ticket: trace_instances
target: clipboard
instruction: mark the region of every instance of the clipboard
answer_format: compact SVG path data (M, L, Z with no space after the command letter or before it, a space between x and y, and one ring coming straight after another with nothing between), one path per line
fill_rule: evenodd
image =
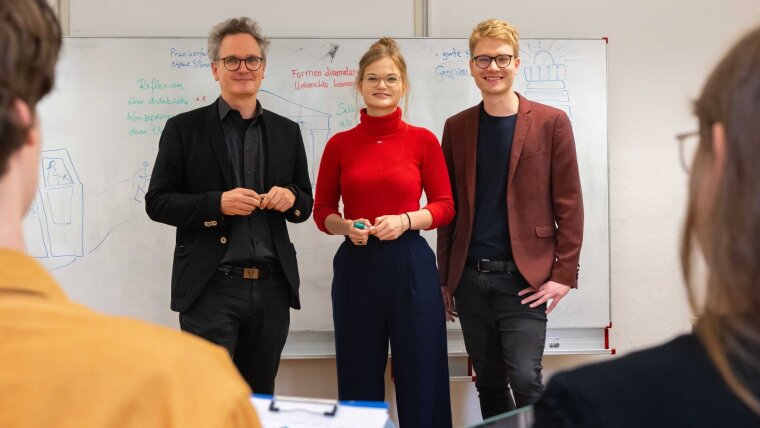
M329 400L299 397L277 396L254 394L251 399L261 421L263 428L309 428L313 427L328 428L354 428L358 426L369 428L385 428L394 426L390 421L388 412L389 406L384 402L376 402L356 401L340 402L336 400Z
M334 400L315 399L298 397L273 396L270 403L269 412L292 411L301 411L314 413L329 417L334 417L338 408L338 402Z

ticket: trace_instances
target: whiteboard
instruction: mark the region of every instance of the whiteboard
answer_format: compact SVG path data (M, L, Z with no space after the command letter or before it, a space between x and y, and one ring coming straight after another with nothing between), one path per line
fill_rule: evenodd
M214 102L220 91L210 72L205 39L139 38L66 38L54 91L40 106L43 147L38 195L24 222L28 251L50 269L72 299L107 313L127 315L175 327L178 317L168 309L174 228L148 220L143 202L164 123L173 115ZM601 40L568 40L522 39L521 44L522 65L515 88L528 98L561 108L570 115L575 134L585 207L585 231L578 291L573 289L549 317L549 329L598 329L609 325L609 256L606 44ZM353 87L358 59L375 39L287 39L273 39L267 61L266 74L259 97L263 107L299 122L304 138L313 185L321 155L329 136L356 125L361 101ZM479 102L481 97L469 74L467 41L463 39L398 39L410 71L411 93L406 119L413 124L426 127L440 137L446 118ZM344 239L319 232L311 219L304 223L288 227L297 250L300 270L302 311L292 311L291 332L332 331L330 292L333 254ZM435 249L435 231L423 234Z

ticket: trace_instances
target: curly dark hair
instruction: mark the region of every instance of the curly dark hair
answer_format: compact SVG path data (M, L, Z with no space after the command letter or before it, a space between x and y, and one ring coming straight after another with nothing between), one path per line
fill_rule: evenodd
M50 91L54 84L55 68L61 45L61 30L57 17L45 0L1 0L0 5L0 80L0 176L5 174L9 157L23 144L29 127L21 123L14 106L17 100L24 101L33 114L38 101Z

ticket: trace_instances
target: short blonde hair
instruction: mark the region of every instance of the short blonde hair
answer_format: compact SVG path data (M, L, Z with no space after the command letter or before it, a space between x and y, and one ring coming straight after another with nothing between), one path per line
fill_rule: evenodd
M505 21L497 19L489 19L479 23L473 30L469 39L469 46L471 58L474 54L474 50L478 42L483 39L490 38L501 40L511 46L513 49L514 58L518 58L520 53L519 44L519 32L516 27L509 24Z

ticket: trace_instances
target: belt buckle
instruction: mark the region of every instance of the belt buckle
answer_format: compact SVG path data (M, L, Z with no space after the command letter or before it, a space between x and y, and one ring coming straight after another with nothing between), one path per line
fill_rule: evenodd
M255 268L243 268L243 278L246 279L252 279L256 280L259 279L259 274L260 272L258 268L254 267Z
M490 270L483 268L481 268L481 262L489 262L492 260L488 259L478 259L477 262L477 267L478 271L482 273L486 273L490 272Z

